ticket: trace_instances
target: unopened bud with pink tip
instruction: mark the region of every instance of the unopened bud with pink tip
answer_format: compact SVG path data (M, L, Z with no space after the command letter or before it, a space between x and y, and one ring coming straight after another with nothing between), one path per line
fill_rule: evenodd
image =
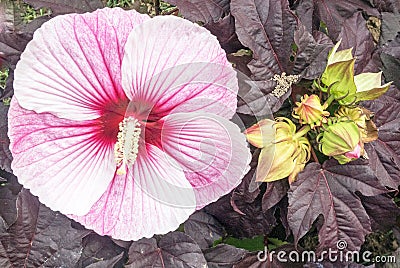
M340 164L344 164L349 162L360 157L364 152L363 144L361 140L361 136L360 131L356 124L352 121L343 121L328 125L322 133L320 133L317 139L320 144L319 148L322 153L328 156L331 156L338 160Z

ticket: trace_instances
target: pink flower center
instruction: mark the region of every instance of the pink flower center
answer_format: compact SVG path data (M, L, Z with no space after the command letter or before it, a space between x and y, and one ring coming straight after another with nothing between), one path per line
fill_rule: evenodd
M120 100L106 104L101 108L102 116L95 122L101 125L101 132L99 132L98 138L99 142L103 142L107 146L113 146L117 140L117 136L119 131L119 124L124 118L125 113L128 105L128 99L123 99L125 100Z

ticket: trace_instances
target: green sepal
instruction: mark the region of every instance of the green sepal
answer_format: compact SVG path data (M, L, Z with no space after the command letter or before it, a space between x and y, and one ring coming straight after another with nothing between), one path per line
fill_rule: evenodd
M357 89L354 80L354 68L355 59L344 61L334 63L328 66L322 75L321 80L324 85L327 87L321 91L328 92L329 90L329 94L334 96L334 97L340 104L345 105L350 104L354 102L354 95Z
M392 82L387 83L381 86L381 77L382 71L377 73L362 73L354 77L355 82L357 90L355 96L357 103L358 101L373 100L378 98L388 90Z

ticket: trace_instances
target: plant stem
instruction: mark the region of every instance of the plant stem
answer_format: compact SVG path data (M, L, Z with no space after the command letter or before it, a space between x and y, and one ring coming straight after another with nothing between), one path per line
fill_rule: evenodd
M311 128L310 125L305 125L307 126L303 126L298 132L294 133L296 134L292 137L296 139L301 137L308 133L308 130L309 132Z
M335 99L333 95L330 95L326 101L325 102L323 106L323 109L327 109L334 99Z
M313 158L315 162L319 164L319 161L313 147L311 145L311 153Z
M170 15L179 11L179 9L178 8L174 8L171 10L162 12L162 15Z

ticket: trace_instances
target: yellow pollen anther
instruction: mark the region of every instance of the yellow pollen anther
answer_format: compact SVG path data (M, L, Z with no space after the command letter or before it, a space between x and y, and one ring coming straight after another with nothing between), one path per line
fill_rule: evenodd
M133 164L137 157L139 146L139 142L141 131L141 126L138 120L132 117L125 117L119 124L119 131L117 137L117 142L114 148L114 154L117 165L117 174L122 175L126 174L127 167Z

